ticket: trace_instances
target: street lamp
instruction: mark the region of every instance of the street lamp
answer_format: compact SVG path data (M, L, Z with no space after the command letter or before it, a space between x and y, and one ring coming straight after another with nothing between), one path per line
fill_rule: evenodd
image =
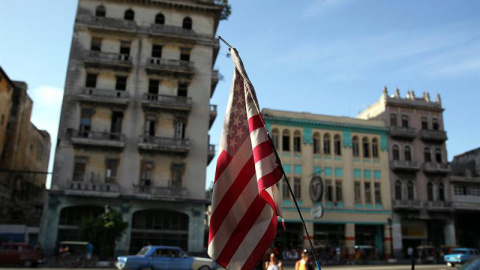
M389 226L390 236L390 243L391 253L391 257L392 259L395 258L394 252L393 249L393 240L392 227L392 223L393 223L391 218L388 218L387 221Z

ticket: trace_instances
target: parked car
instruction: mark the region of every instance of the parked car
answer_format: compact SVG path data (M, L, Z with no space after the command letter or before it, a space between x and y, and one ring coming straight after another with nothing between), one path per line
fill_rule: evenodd
M457 270L480 270L480 257L476 257L471 259L460 268Z
M472 258L476 257L480 254L478 250L477 249L469 248L455 248L452 250L452 254L446 255L444 256L444 260L447 264L449 266L454 267L456 263L457 264L462 264Z
M34 250L29 244L25 243L20 243L4 243L0 250L0 264L19 264L25 267L32 267L36 266L40 263L43 263L44 257L43 252Z
M167 246L145 246L136 255L128 256L119 256L115 264L117 268L121 270L127 269L140 270L138 269L162 270L167 269L190 270L213 270L217 268L217 264L208 258L190 257L179 247Z
M432 246L419 246L415 249L417 249L417 262L420 263L434 263L435 261L435 248Z

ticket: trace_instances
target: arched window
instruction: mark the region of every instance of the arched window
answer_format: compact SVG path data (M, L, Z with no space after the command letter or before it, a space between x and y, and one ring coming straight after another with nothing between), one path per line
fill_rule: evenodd
M405 146L404 150L405 160L407 161L411 161L412 159L411 154L411 150L410 146Z
M294 133L294 151L297 152L301 152L301 135L300 131L296 130Z
M364 137L362 140L363 150L362 148L363 152L363 157L366 158L370 157L370 153L369 148L370 150L368 138Z
M329 154L331 153L330 138L330 134L325 134L323 140L323 149L324 154Z
M407 196L408 200L414 200L414 186L412 181L409 181L407 184Z
M442 153L440 148L436 148L435 153L435 158L437 163L442 163Z
M402 115L402 127L407 128L409 127L409 120L407 115Z
M432 120L432 124L433 130L439 130L439 126L438 119L434 118Z
M427 162L431 162L431 156L430 149L427 147L425 147L424 152L424 161Z
M402 184L400 180L397 180L395 183L395 199L398 200L402 200Z
M445 201L445 198L444 187L443 183L440 183L438 187L438 197L440 201Z
M391 114L390 117L390 125L393 126L397 126L397 119L396 114Z
M288 130L284 130L282 136L282 150L285 151L290 151L290 131Z
M334 151L335 155L339 155L340 157L341 153L341 140L340 135L336 134L334 137Z
M392 148L393 158L393 160L397 160L401 159L399 157L399 147L396 145L395 144Z
M356 137L355 135L352 139L352 148L353 156L355 157L359 157L359 143L357 135Z
M158 13L155 17L155 24L163 24L161 25L165 24L165 17L162 13Z
M189 17L185 17L187 18L184 18L182 26L183 29L191 30L192 28L192 19Z
M278 150L279 138L279 133L277 129L273 129L272 132L272 140L274 145Z
M315 134L314 132L313 139L313 148L314 154L320 154L320 135L317 131Z
M427 187L427 200L429 201L433 201L433 184L430 182L428 182Z
M422 130L428 130L428 122L426 117L423 117L421 118Z
M106 10L104 6L102 5L98 6L96 9L95 16L98 17L105 17L106 15Z
M379 156L378 146L378 142L377 138L374 138L372 141L372 157L374 158L378 158Z
M134 11L131 9L127 9L129 10L125 11L124 18L125 20L132 21L134 20L134 15L135 17Z

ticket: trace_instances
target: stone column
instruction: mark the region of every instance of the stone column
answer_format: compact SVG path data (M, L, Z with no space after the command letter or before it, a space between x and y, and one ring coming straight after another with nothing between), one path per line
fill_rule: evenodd
M455 246L456 244L455 224L453 218L450 218L446 220L444 228L445 242L445 244L451 246Z
M200 204L191 206L191 211L189 211L189 226L188 247L188 251L193 252L202 252L204 248L204 243L205 223L204 225L205 208L203 204Z
M355 242L355 224L353 223L347 223L345 226L345 246L348 247L349 260L352 261L355 257L355 252L354 248Z
M385 259L387 259L391 258L392 253L391 247L392 241L392 237L390 233L390 226L386 225L388 226L384 226L384 249Z
M57 247L58 229L60 213L59 199L56 195L49 192L47 192L43 213L40 225L39 236L38 241L41 245L46 257L49 257L54 255Z
M114 209L116 210L120 210L121 213L124 221L128 222L128 226L124 233L121 237L116 243L115 248L115 256L128 255L129 253L131 236L131 232L133 219L133 212L128 202L122 202L120 209Z
M401 218L399 214L394 213L393 215L392 222L392 230L393 238L392 236L393 244L393 251L396 258L401 258L402 256L403 243L402 242Z

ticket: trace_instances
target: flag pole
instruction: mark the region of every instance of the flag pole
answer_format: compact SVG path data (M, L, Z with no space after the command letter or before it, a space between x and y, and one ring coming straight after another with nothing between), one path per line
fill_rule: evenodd
M282 167L282 172L288 187L290 193L294 201L297 210L302 222L304 228L307 235L308 240L311 247L314 259L318 270L321 270L314 248L303 217L293 191L284 170L283 169L283 165L279 156L268 129L264 122L262 116L262 122L265 129L270 142L277 159ZM259 106L257 102L255 93L251 93L253 87L252 83L250 81L243 72L240 72L241 75L252 87L247 87L254 98L252 98L254 106L260 114ZM230 48L229 49L237 50L230 45L227 41L220 36L217 37Z

